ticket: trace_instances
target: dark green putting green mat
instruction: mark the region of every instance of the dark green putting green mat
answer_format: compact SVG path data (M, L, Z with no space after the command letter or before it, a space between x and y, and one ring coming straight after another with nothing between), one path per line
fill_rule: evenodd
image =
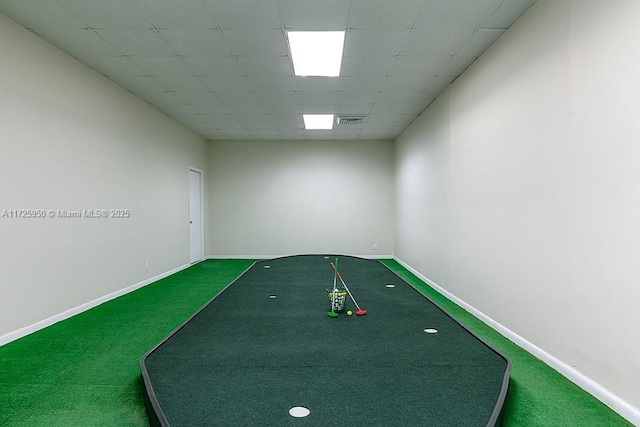
M263 261L255 264L162 343L147 354L141 363L146 391L151 397L149 406L150 418L172 426L229 426L233 425L326 426L360 425L375 426L486 426L497 422L504 401L510 366L508 360L473 335L381 263L352 257L339 256L338 269L361 307L369 312L364 316L348 316L342 312L336 319L326 315L330 307L326 289L333 285L333 273L330 264L336 256L306 255ZM305 419L289 416L289 408L304 406L311 412ZM435 334L424 333L427 328L437 329ZM353 304L347 299L347 307L355 312Z

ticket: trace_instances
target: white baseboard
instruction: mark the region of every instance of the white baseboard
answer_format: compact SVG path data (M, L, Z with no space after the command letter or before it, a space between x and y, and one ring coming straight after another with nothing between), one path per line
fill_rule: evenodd
M550 366L571 381L606 405L634 425L640 426L640 410L571 366L563 362L527 340L491 318L440 286L398 258L392 257L399 263L438 292L482 321L505 337Z
M207 259L257 259L262 260L279 258L289 256L295 256L301 254L273 254L271 255L209 255ZM341 254L336 255L348 256L352 256L365 259L394 259L394 255L386 255L382 254L378 255L363 255Z
M34 323L4 335L0 336L0 346L1 346L30 334L76 315L109 301L138 289L161 279L185 269L191 266L191 264L186 264L122 289L78 306Z

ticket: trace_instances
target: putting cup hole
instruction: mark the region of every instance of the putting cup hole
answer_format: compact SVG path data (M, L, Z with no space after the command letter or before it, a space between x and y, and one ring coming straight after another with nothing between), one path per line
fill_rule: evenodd
M293 417L300 418L308 416L310 413L309 409L300 406L298 407L294 407L289 410L289 414Z
M395 285L393 284L387 284L386 287L389 288L395 288Z
M270 265L265 265L264 268L266 269L270 268Z
M439 331L437 329L431 328L428 328L424 329L424 332L430 334L435 334Z
M274 299L278 297L275 295L269 295L270 300L271 299Z

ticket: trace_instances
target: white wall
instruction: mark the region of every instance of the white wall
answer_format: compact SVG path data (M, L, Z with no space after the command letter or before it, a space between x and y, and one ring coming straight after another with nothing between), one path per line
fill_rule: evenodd
M395 255L434 282L561 361L568 364L635 407L640 407L640 285L640 91L640 25L640 1L540 0L434 103L397 141Z
M393 254L393 202L394 180L393 143L389 141L232 141L228 142L210 142L209 152L210 216L209 256L272 256L305 253L334 253L376 256L388 256ZM372 250L374 243L378 245L378 250Z
M98 219L56 218L34 219L0 218L0 336L130 286L188 263L188 169L190 165L206 170L206 142L199 137L11 21L0 15L0 137L0 211L16 209L129 209L132 217L124 219Z

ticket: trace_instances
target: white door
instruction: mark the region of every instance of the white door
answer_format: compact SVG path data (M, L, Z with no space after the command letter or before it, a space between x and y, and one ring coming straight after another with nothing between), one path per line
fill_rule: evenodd
M190 230L190 263L194 263L203 260L203 199L202 171L191 168L189 172L190 194L189 212Z

